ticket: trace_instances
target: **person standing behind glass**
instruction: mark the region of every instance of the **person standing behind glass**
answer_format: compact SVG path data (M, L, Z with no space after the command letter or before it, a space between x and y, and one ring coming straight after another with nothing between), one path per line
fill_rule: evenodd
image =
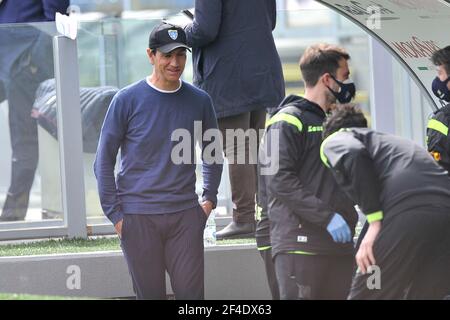
M9 107L9 124L12 153L11 170L11 181L0 219L0 221L9 221L24 220L28 207L30 190L32 186L39 156L38 151L37 122L31 116L31 112L36 90L42 81L53 77L52 40L50 36L35 28L30 26L17 25L0 28L0 81L4 83L5 94ZM3 0L0 4L0 23L7 24L54 21L56 12L65 13L70 4L70 0L23 0L19 1Z
M235 161L229 167L233 205L233 221L217 234L217 239L254 235L255 227L255 198L257 182L256 171L256 153L253 165L247 157L250 151L256 146L250 146L248 137L234 145L234 136L225 137L227 129L236 130L259 130L264 128L266 117L266 109L274 108L281 102L285 92L281 62L276 49L272 33L276 25L276 0L195 0L195 20L185 28L188 43L193 49L194 84L207 92L212 97L220 129L224 138L224 151L229 163ZM245 164L236 164L236 154L245 151Z

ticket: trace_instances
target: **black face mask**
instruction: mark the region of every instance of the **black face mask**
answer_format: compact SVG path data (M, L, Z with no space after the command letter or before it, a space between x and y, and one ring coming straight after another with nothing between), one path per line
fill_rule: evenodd
M440 81L439 76L435 78L432 84L432 90L433 92L438 98L447 102L450 102L450 91L447 86L447 85L450 80L450 75L446 80L442 81Z
M339 103L343 104L348 103L354 98L356 92L356 88L354 83L353 82L345 83L341 82L338 80L332 75L330 75L333 79L339 86L340 90L337 92L333 90L329 87L328 88L339 102Z

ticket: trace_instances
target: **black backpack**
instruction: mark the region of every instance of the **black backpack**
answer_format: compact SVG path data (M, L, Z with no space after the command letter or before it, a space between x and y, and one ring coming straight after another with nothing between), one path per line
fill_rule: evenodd
M83 150L86 153L95 153L96 151L103 122L110 103L115 94L118 92L118 88L107 86L99 87L85 87L80 88L80 101L82 122ZM41 83L36 92L36 99L33 106L34 111L33 115L37 120L38 124L42 127L56 139L58 138L57 129L57 110L56 105L57 101L56 96L55 79L50 79Z
M439 164L450 173L450 142L449 138L450 116L450 103L434 112L430 119L428 123L427 130L427 144L428 150Z

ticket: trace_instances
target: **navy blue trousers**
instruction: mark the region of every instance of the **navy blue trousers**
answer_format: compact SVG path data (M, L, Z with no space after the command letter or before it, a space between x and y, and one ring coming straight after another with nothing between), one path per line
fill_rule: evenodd
M126 214L123 219L121 246L129 269L137 299L150 299L163 300L167 298L166 291L166 269L169 274L172 288L177 300L199 300L204 299L204 259L203 232L207 218L201 206L197 206L180 212L164 214Z

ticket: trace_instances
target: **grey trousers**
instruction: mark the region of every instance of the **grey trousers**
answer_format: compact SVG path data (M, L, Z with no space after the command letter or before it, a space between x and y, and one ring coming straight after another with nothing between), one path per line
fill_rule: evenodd
M123 221L121 245L132 280L137 299L151 299L162 300L166 299L166 269L169 275L176 300L199 300L204 299L204 257L203 232L206 221L206 216L201 206L197 206L180 212L164 214L126 214Z

